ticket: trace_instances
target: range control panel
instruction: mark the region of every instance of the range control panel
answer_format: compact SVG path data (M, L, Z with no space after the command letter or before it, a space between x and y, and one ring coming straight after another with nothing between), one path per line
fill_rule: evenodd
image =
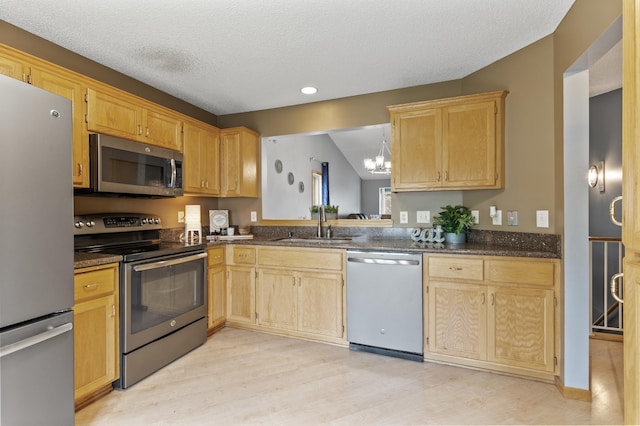
M95 214L75 216L73 225L74 229L74 235L78 235L97 234L115 232L125 232L141 230L153 230L162 228L161 220L158 216L145 214L117 213L111 213L109 214Z

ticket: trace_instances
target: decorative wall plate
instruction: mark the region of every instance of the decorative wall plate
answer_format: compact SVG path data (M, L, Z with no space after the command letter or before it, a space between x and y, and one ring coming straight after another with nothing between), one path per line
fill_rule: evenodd
M282 160L277 159L275 162L274 166L277 173L279 174L281 173L283 169L283 165L281 161Z
M289 172L288 175L288 181L289 185L293 185L295 180L295 178L292 172Z

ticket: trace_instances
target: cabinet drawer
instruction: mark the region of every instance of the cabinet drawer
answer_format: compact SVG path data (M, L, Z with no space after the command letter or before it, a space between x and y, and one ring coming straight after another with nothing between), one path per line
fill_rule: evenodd
M554 263L550 262L530 261L509 259L511 260L491 260L487 261L487 270L488 280L495 282L519 284L552 287L554 284Z
M233 247L233 263L236 264L251 264L251 265L255 264L255 248L251 247Z
M259 262L260 266L266 266L283 267L301 269L317 269L339 271L343 270L343 250L336 249L292 248L277 248L273 247L263 248L259 248Z
M456 279L483 280L483 260L479 258L434 257L429 257L428 260L429 276L432 277Z
M114 292L117 281L117 268L107 268L88 272L78 273L74 275L74 299L76 302L82 300L110 294Z
M224 264L224 247L218 247L214 248L208 249L208 259L207 263L209 267L217 265Z

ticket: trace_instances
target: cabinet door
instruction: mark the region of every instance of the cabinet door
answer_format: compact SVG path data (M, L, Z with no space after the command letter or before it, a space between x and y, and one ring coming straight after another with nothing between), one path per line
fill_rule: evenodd
M342 274L332 273L325 273L301 272L298 281L298 327L299 331L334 337L342 337L344 331L343 326L343 308L342 304L343 296Z
M184 122L184 161L183 165L184 175L184 187L186 192L202 194L217 195L220 193L220 147L219 130L212 126L204 126L190 122Z
M205 193L211 195L219 195L221 192L221 169L220 146L220 134L218 129L211 127L210 131L206 132L202 137L200 147L200 154L204 161L201 161L201 177L205 183Z
M255 267L233 266L227 266L227 284L228 288L227 295L227 320L248 323L255 323Z
M273 269L260 269L257 285L257 310L258 316L257 321L259 325L284 329L296 330L297 326L298 305L297 300L297 290L296 286L297 280L293 273L285 270Z
M441 151L441 136L442 130L441 109L433 108L420 111L406 112L392 116L392 191L428 189L440 187L442 178Z
M114 294L75 304L74 309L74 369L75 397L76 401L81 398L102 387L109 384L118 378L119 350L117 336L117 307Z
M549 372L553 372L555 367L553 358L554 336L554 319L553 290L522 288L490 287L490 305L488 320L488 360L511 366L522 367Z
M226 300L227 296L226 289L225 266L208 267L208 328L211 329L224 324L226 317Z
M256 197L259 195L258 180L258 174L259 140L258 134L249 129L242 127L237 128L223 129L220 134L221 166L221 195L226 196L251 197Z
M142 108L136 104L115 94L111 94L91 88L87 89L87 129L92 132L103 133L132 140L138 140L142 137Z
M442 155L443 161L443 187L451 186L456 188L494 186L496 181L496 110L495 102L488 101L478 103L457 105L443 109Z
M143 123L145 123L144 136L144 141L151 144L178 151L182 151L182 122L177 116L152 109L143 109Z
M183 158L183 186L185 192L198 194L204 192L204 180L201 176L202 164L205 160L202 156L200 150L202 129L185 122L184 129Z
M84 122L84 98L83 87L76 77L70 75L66 75L60 71L51 71L41 67L31 66L31 81L33 85L71 100L72 102L72 124L73 174L73 185L76 187L89 187L89 164L88 141L88 133L85 129Z
M429 285L429 352L481 360L486 359L486 321L487 317L486 294L486 287L478 285L431 281Z
M241 164L240 145L240 134L237 132L230 133L224 131L221 136L221 161L223 165L222 173L222 195L240 195Z

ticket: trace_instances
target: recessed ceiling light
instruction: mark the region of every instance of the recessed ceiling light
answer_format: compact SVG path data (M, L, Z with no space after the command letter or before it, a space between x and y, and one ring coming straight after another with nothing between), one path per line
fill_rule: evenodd
M316 93L317 92L317 88L309 86L301 88L301 92L304 94L311 95Z

